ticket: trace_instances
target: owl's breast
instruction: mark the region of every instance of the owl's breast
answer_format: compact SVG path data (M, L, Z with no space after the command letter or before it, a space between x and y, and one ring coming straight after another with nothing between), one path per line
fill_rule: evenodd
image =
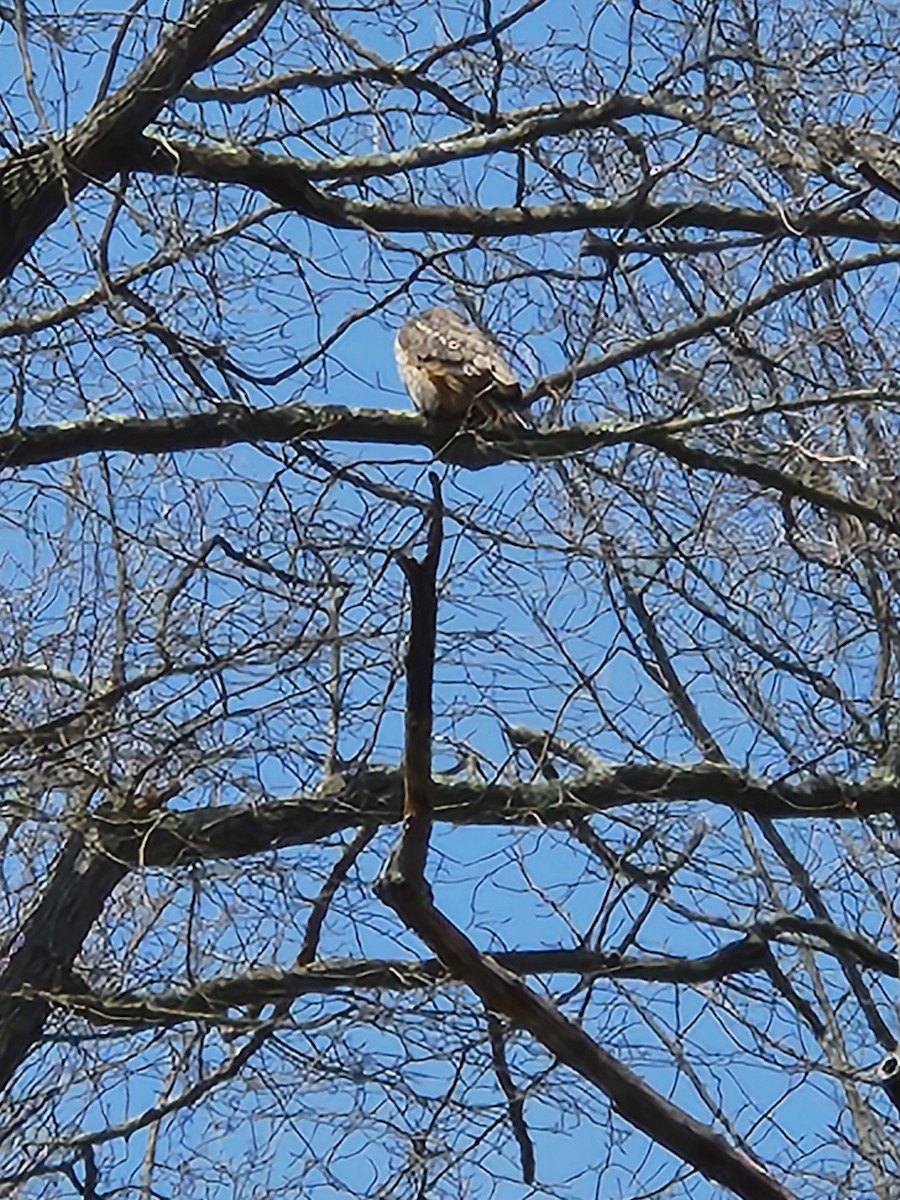
M457 418L465 415L473 402L472 389L465 386L458 376L443 369L437 364L421 364L414 361L400 349L397 356L398 373L417 409L426 415L447 418Z

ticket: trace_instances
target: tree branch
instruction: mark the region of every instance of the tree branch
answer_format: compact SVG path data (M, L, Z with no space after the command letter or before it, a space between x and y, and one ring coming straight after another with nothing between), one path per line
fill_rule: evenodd
M880 813L900 814L900 789L896 780L878 778L855 784L826 776L791 785L758 779L725 765L706 762L684 765L668 763L614 763L590 773L550 782L506 784L473 782L443 775L433 779L434 819L458 826L558 824L626 806L654 806L688 802L705 802L782 821L821 817L853 821ZM385 766L331 777L318 792L264 804L199 807L188 811L158 813L146 819L99 823L95 832L114 857L149 866L171 866L206 860L239 858L281 847L310 844L366 822L384 825L401 821L403 810L403 771Z
M744 1200L792 1200L791 1194L747 1155L669 1101L601 1047L581 1027L566 1018L550 1001L532 991L519 977L500 966L494 958L481 954L469 938L434 905L424 869L432 819L432 782L429 775L430 745L424 752L407 739L430 735L432 711L431 683L435 651L434 629L437 610L436 575L441 539L441 509L437 481L432 478L435 500L426 559L407 570L412 600L411 645L419 653L407 655L407 704L416 708L406 719L404 824L399 845L392 851L375 892L434 952L453 977L468 985L481 999L489 1014L500 1014L526 1029L554 1056L597 1087L624 1119L708 1178L724 1185Z
M280 1004L304 996L343 991L413 991L431 988L449 981L452 977L437 958L413 962L401 960L324 960L287 971L259 970L236 976L208 980L191 989L180 989L150 997L134 993L75 992L64 987L46 995L48 1001L71 1010L97 1024L113 1024L134 1030L189 1021L226 1018L227 1010ZM766 944L758 934L751 934L710 954L693 959L666 956L628 957L587 948L500 952L491 957L505 969L520 975L572 975L595 979L636 979L663 984L700 984L765 969Z
M900 535L900 521L870 502L839 494L826 485L767 464L706 449L687 442L682 434L754 414L743 410L720 414L693 415L652 422L586 424L548 431L491 429L465 430L412 413L332 406L286 405L260 409L230 403L219 405L214 411L156 418L110 417L12 429L0 434L0 464L8 468L40 464L91 453L121 451L137 455L158 454L247 443L276 442L342 442L425 446L447 463L476 469L511 461L556 460L615 445L632 444L649 446L691 468L745 478L781 495L804 500L820 508L845 514ZM807 400L803 407L891 402L898 394L887 389L860 389Z
M89 848L87 839L77 831L70 838L62 853L40 902L25 924L17 946L0 975L0 1089L5 1088L38 1039L50 1010L49 993L70 987L70 970L84 940L115 887L128 871L127 865Z
M409 585L411 600L410 635L405 657L406 691L403 775L404 782L404 831L400 849L401 861L398 865L405 877L423 878L432 821L432 769L431 764L433 675L436 639L437 595L437 573L443 536L443 506L438 476L432 472L429 476L434 500L427 518L428 530L427 551L421 562L408 555L399 555L398 560Z
M843 211L833 206L810 212L773 211L709 203L654 203L639 197L613 201L597 200L528 206L429 205L410 202L352 200L314 188L309 179L320 171L307 162L238 146L218 146L178 141L176 153L149 136L134 142L127 164L134 170L193 178L215 184L235 184L262 193L277 204L334 228L367 228L383 232L464 234L479 237L507 237L557 232L625 228L644 231L661 227L750 233L775 238L798 239L832 237L882 245L900 243L900 220L881 220L869 214ZM424 163L431 157L438 161L466 155L423 149L417 152ZM353 177L358 164L349 164L345 169ZM382 171L391 164L381 163Z
M38 238L63 212L67 204L94 180L106 180L125 165L127 152L145 127L178 92L194 71L201 67L222 37L253 9L257 0L203 0L167 29L156 46L118 89L98 103L60 140L28 147L0 162L0 278L5 278L23 258Z
M453 978L437 957L418 961L379 959L325 959L314 962L301 955L293 970L258 970L206 980L192 988L180 988L151 996L131 992L75 991L63 985L42 997L49 1003L71 1010L95 1024L120 1026L133 1030L200 1020L226 1021L228 1010L284 1004L303 996L345 991L416 991L441 985ZM490 956L505 970L524 976L575 975L587 980L640 980L648 983L696 986L746 973L769 972L772 941L782 941L857 962L865 968L891 978L900 978L898 959L859 934L825 922L784 913L755 923L742 937L706 955L693 958L662 955L630 956L588 948L499 951Z

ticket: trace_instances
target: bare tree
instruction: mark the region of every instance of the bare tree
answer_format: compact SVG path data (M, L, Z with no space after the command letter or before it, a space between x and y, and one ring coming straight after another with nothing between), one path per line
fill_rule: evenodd
M179 13L144 3L66 13L17 0L1 7L0 318L0 632L3 959L0 963L0 1194L25 1197L490 1196L894 1198L900 1090L897 882L900 817L898 343L900 18L890 4L548 4L203 0ZM391 362L394 333L413 311L451 304L499 341L532 401L533 429L498 429L426 419L409 408Z

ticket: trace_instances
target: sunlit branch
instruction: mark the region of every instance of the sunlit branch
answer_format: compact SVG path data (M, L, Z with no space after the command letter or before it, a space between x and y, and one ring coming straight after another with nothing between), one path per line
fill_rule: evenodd
M558 137L574 132L602 128L611 122L660 108L643 98L616 94L601 104L577 103L565 105L554 111L516 117L499 129L423 142L392 153L349 155L332 158L303 159L251 151L253 161L264 171L290 169L308 181L363 181L487 155L528 145L541 138ZM159 167L159 154L166 154L181 162L184 173L191 174L189 163L205 164L213 169L216 162L229 164L229 157L239 148L205 146L177 139L159 139L148 133L135 145L131 161L134 169L155 172Z
M166 29L156 46L117 90L98 102L66 135L65 143L39 144L11 154L0 163L0 279L6 276L28 252L43 232L60 216L70 202L95 179L108 179L123 166L124 151L210 54L222 37L253 10L256 0L203 0Z
M661 227L750 233L780 238L834 237L870 243L895 244L900 240L900 221L886 221L857 211L847 212L833 206L807 212L760 209L699 201L692 203L654 203L636 197L618 201L595 200L526 206L431 205L397 201L361 201L323 192L312 185L308 172L291 158L268 154L243 146L219 146L180 142L171 150L158 139L147 137L136 143L129 164L135 170L200 179L210 183L233 183L262 193L275 203L335 228L366 228L386 232L470 234L481 237L504 237L605 228L651 229Z
M160 418L109 417L50 425L16 428L0 434L0 464L9 469L105 451L122 451L137 455L160 454L249 443L351 442L425 447L444 461L475 469L504 462L554 460L616 445L634 444L649 446L691 468L748 479L783 496L804 500L822 509L847 514L899 535L900 521L869 502L842 495L811 475L804 478L770 464L687 443L680 431L722 422L718 416L691 416L651 422L605 422L544 431L466 430L431 421L412 413L330 406L288 405L260 409L224 402L212 411ZM828 404L886 402L894 393L877 389L825 396L815 403ZM731 411L751 415L754 408Z
M793 784L768 782L724 765L704 762L688 765L661 763L618 763L588 774L546 782L522 783L476 783L439 775L434 778L434 820L457 826L489 825L530 827L565 823L591 814L626 808L707 803L781 821L820 817L853 821L880 813L900 813L900 786L896 780L876 778L859 784L827 776ZM369 769L352 776L334 776L317 792L278 801L205 807L158 814L145 822L104 823L96 833L118 858L153 866L169 866L211 859L239 858L286 846L309 844L366 822L388 825L401 820L403 805L403 780L400 768Z

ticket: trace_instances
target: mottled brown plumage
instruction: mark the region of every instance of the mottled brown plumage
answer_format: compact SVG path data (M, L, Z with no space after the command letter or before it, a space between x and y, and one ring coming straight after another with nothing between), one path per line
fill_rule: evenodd
M525 423L515 410L525 407L519 382L497 346L490 337L448 307L430 307L407 321L396 336L395 351L399 374L417 409L426 415L451 420L470 420L520 426Z

